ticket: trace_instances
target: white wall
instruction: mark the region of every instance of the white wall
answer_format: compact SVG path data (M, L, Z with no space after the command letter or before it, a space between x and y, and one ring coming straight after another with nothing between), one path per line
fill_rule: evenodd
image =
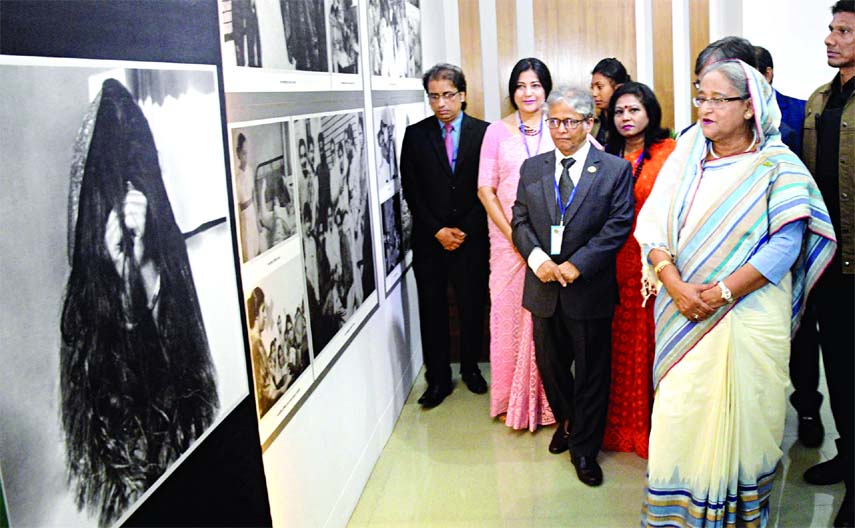
M772 4L764 0L742 0L743 36L754 44L765 47L773 55L775 77L773 83L776 89L787 95L803 99L807 99L816 87L831 80L838 70L827 66L824 41L828 33L828 25L832 18L830 8L833 0L823 0L807 2L803 0L778 0Z

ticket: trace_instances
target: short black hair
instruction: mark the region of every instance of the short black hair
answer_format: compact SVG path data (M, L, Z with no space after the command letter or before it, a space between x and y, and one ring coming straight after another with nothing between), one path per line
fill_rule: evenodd
M767 68L774 68L773 60L771 55L769 51L765 48L760 46L754 46L755 54L755 59L757 68L761 73L765 75Z
M713 62L728 59L738 59L753 67L757 68L757 64L754 51L754 46L745 38L733 36L727 36L712 43L705 47L698 55L695 64L694 72L696 76L699 76L704 67Z
M426 93L428 92L428 83L433 80L449 80L455 88L460 92L466 92L466 82L464 73L460 67L449 63L438 63L424 73L422 80L423 86ZM466 107L466 100L462 104L461 109L465 111Z
M608 108L608 114L609 118L607 123L609 140L606 146L606 151L619 156L625 145L625 139L618 131L613 118L617 100L624 95L633 95L638 98L644 108L648 118L648 125L644 131L644 144L645 158L650 159L649 149L652 145L670 137L670 129L661 127L662 112L661 107L653 91L646 84L630 81L617 88L610 100Z
M516 111L518 107L514 99L514 95L519 77L523 72L531 70L535 72L545 92L544 98L548 96L552 89L552 80L550 72L547 66L541 60L531 57L519 60L513 68L509 78L508 89L511 105Z
M855 0L838 0L831 8L832 16L841 12L855 13Z
M591 74L599 74L611 79L616 86L631 81L631 78L623 64L617 59L613 57L611 58L605 58L599 61L591 72Z

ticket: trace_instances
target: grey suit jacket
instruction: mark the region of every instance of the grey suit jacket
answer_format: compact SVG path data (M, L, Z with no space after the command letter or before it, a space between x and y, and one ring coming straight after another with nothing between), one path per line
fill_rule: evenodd
M558 264L569 260L581 273L580 277L565 287L556 282L542 283L527 265L522 305L537 317L551 317L560 301L565 314L574 319L590 319L610 317L618 300L615 259L617 253L631 232L634 214L633 180L631 166L626 160L591 148L584 164L575 197L565 215L565 226L560 254L550 256ZM550 247L550 227L560 221L554 185L555 163L554 150L527 159L521 167L516 201L512 208L513 242L526 260L537 246L548 254Z

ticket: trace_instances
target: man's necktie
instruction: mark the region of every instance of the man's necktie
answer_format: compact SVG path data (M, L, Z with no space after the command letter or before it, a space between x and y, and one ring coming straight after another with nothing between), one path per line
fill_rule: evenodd
M445 124L445 137L444 142L449 165L453 172L454 166L454 142L452 134L453 127L450 122Z
M576 162L573 157L561 159L561 163L563 168L560 178L559 185L559 189L562 207L567 204L574 187L572 180L569 175L569 168Z

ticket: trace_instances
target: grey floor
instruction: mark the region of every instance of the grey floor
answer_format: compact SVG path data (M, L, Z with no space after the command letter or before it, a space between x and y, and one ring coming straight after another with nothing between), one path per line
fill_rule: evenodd
M423 410L416 401L426 387L421 375L412 390L389 440L375 467L349 524L353 527L625 527L638 526L640 506L644 488L645 461L634 454L603 452L599 458L606 478L600 488L590 488L578 482L568 455L551 455L547 449L553 430L550 426L534 433L513 431L500 422L489 417L489 395L472 395L458 379L454 392L437 409ZM830 526L844 494L843 485L811 486L802 481L802 472L811 465L834 456L836 434L828 405L824 402L821 414L827 430L824 444L818 449L806 449L796 442L796 416L790 407L785 431L783 464L775 484L771 510L772 526L792 528ZM482 370L489 379L489 365L482 365Z

